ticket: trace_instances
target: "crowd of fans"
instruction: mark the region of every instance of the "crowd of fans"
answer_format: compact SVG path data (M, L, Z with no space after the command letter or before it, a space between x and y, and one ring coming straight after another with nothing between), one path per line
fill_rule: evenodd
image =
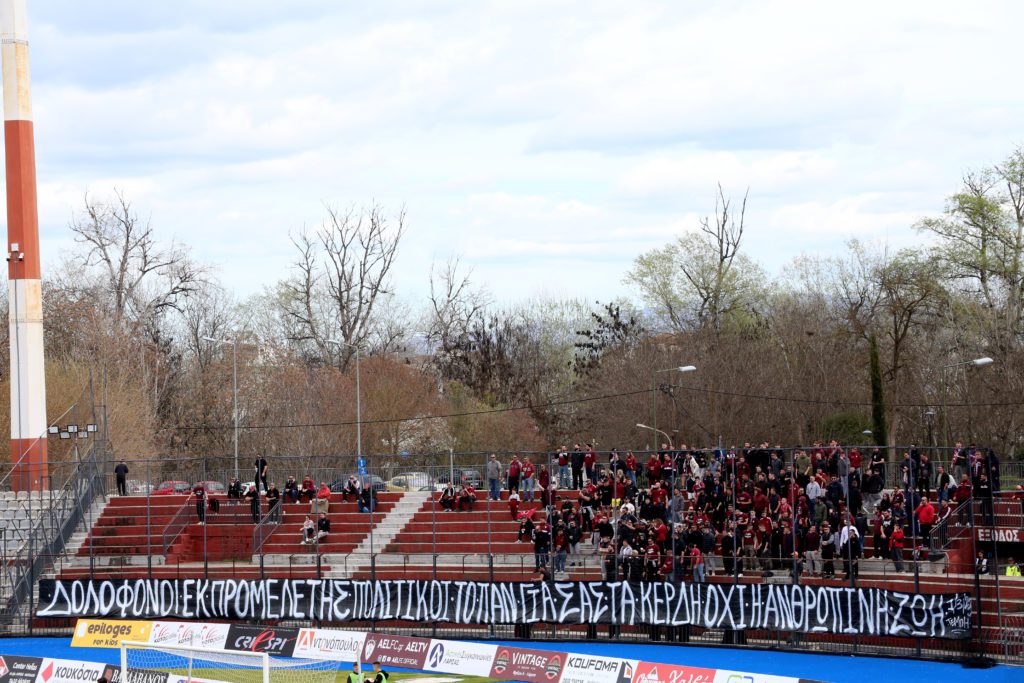
M870 555L892 561L897 572L904 571L907 553L924 560L943 544L948 524L970 524L968 505L953 519L954 508L975 497L983 515L991 516L993 492L998 490L998 461L992 451L957 443L947 472L944 466L934 466L926 452L913 447L905 451L897 476L899 485L886 490L887 463L882 448L863 453L831 441L794 450L765 443L727 449L662 448L642 461L630 452L601 456L589 445L562 448L544 463L514 456L506 467L492 454L486 469L489 498L497 501L504 486L509 490L508 506L512 518L519 521L518 542L533 542L536 571L559 574L580 561L585 553L600 555L605 580L700 581L719 571L727 575L770 575L778 571L830 577L856 575L871 535ZM544 506L547 515L536 514Z

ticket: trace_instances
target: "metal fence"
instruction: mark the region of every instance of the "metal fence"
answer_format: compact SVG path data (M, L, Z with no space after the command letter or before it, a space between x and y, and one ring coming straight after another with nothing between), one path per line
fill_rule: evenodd
M574 499L574 478L599 477L602 470L610 471L611 452L598 453L593 468L560 465L557 453L495 453L501 465L500 500L489 503L488 453L445 453L359 457L347 454L324 458L278 456L269 458L269 480L282 489L287 476L326 483L337 491L353 475L384 498L387 492L417 493L423 502L419 513L429 512L430 527L414 550L397 548L381 524L387 515L374 510L365 515L365 532L372 552L350 552L324 556L318 546L296 553L266 553L263 546L279 534L298 533L267 515L263 502L253 533L253 556L212 561L207 550L207 526L197 541L203 549L203 562L170 562L151 550L155 545L167 554L175 539L197 519L193 503L163 497L162 491L174 492L174 483L216 482L227 487L235 476L234 462L228 457L128 462L127 492L146 512L145 538L123 540L98 546L93 532L74 557L64 548L76 528L93 526L88 513L94 499L118 489L112 466L97 449L78 462L57 464L50 470L66 482L46 493L47 507L40 505L26 544L5 556L1 583L5 590L4 633L67 631L68 625L37 624L30 618L35 581L42 576L112 577L144 575L177 578L202 576L353 577L370 579L398 575L441 578L536 580L538 563L554 576L554 553L508 552L508 465L513 455L540 468L546 467L555 496ZM890 558L863 558L863 566L871 562L868 580L851 570L848 585L863 585L867 581L908 588L908 577L931 593L951 589L945 577L957 577L956 590L971 590L977 599L978 639L964 643L935 643L863 637L833 638L786 633L737 633L692 629L625 629L615 637L699 643L782 647L831 652L956 658L986 652L1020 663L1021 649L1014 627L1024 600L1000 599L999 577L975 575L972 560L956 562L907 549L901 572ZM438 491L466 483L478 490L478 508L487 511L472 550L458 549L444 535L460 522L457 514L445 519ZM454 636L558 639L594 636L595 630L538 625L530 631L494 626L483 629L446 625L371 624L370 628ZM966 503L965 524L953 527L961 512L933 528L931 546L937 554L969 535L974 558L974 527L1021 525L1020 512L984 509L981 500ZM736 498L735 475L752 452L709 449L693 453L695 466L730 484L732 503ZM924 486L917 475L902 468L903 454L912 455L912 447L885 450L885 488L905 490L935 490L934 479ZM799 582L811 580L805 563L794 572L791 558L780 555L759 557L752 567L763 582ZM607 570L606 558L589 549L566 558L565 578L600 579ZM791 472L811 449L770 449L753 456L775 468L772 452ZM1021 480L1021 463L1002 463L995 478L989 461L986 472L1005 491ZM242 502L211 516L210 524L249 522L247 508ZM740 581L737 561L726 575L723 556L709 557L714 581ZM647 465L651 452L636 451L635 479L640 488L649 485ZM948 449L928 449L934 469L953 469ZM850 471L844 496L849 504L854 474L864 479L871 450L862 448L860 473ZM530 490L519 481L523 507L540 506L539 483ZM255 480L252 462L238 471L244 483ZM671 488L693 478L677 471L669 480ZM911 524L911 549L918 545L917 528ZM167 519L165 501L178 501ZM991 569L998 572L1003 565L993 556ZM852 446L842 449L849 463ZM502 521L505 539L496 538Z

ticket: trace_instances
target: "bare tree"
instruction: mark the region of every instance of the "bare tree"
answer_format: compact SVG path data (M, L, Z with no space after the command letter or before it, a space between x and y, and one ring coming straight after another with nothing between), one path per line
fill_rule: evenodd
M95 200L86 195L84 199L84 213L74 215L70 226L77 242L87 247L86 264L98 268L109 302L115 329L127 324L136 327L151 327L166 309L180 310L182 303L206 282L207 271L190 259L188 249L175 243L163 244L158 241L149 220L142 220L121 191L115 189L112 201Z
M390 277L398 247L405 230L405 212L401 210L394 219L389 219L379 205L366 209L343 212L327 206L328 217L315 234L301 233L292 239L300 254L295 264L295 275L284 283L283 312L290 326L293 341L309 344L319 358L338 359L339 367L346 369L353 356L355 346L362 347L385 339L389 347L395 336L395 328L378 324L377 312L392 295ZM338 339L346 344L340 349L333 348L328 339Z

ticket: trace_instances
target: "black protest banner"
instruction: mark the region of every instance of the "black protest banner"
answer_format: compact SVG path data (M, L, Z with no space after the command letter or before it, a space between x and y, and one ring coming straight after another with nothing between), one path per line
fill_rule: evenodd
M288 579L240 580L231 579L121 580L41 580L37 617L82 617L295 620L315 619L325 623L398 620L468 624L524 624L529 623L697 626L708 628L755 629L847 634L955 638L969 637L973 599L968 593L912 594L879 589L819 586L584 582L365 581L346 580Z

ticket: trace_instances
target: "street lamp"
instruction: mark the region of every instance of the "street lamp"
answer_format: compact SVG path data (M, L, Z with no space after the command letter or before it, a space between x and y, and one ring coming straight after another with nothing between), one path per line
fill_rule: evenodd
M646 425L642 423L636 423L636 427L644 429L651 430L655 432L664 435L668 439L670 447L674 450L674 445L670 435L663 431L654 427Z
M360 377L360 349L358 345L340 340L330 339L326 339L327 343L334 344L340 347L349 347L354 350L356 381L356 413L357 441L357 457L362 459L361 418L361 400Z
M943 432L947 446L950 442L949 426L948 421L947 390L947 385L946 374L948 370L966 366L979 367L984 367L993 364L994 360L990 357L985 356L970 360L953 363L945 365L940 368L942 394L942 408Z
M237 376L237 348L238 344L237 339L220 339L204 336L202 339L209 342L224 345L230 345L232 348L233 372L232 396L233 398L233 438L235 479L240 481L239 459L238 438L239 434ZM258 493L259 482L256 482Z
M658 387L656 383L656 376L661 373L670 372L674 371L683 373L696 371L698 369L693 365L686 365L656 370L652 371L652 423L653 427L647 427L657 432L661 431L657 429L657 405ZM657 451L656 447L654 450Z

